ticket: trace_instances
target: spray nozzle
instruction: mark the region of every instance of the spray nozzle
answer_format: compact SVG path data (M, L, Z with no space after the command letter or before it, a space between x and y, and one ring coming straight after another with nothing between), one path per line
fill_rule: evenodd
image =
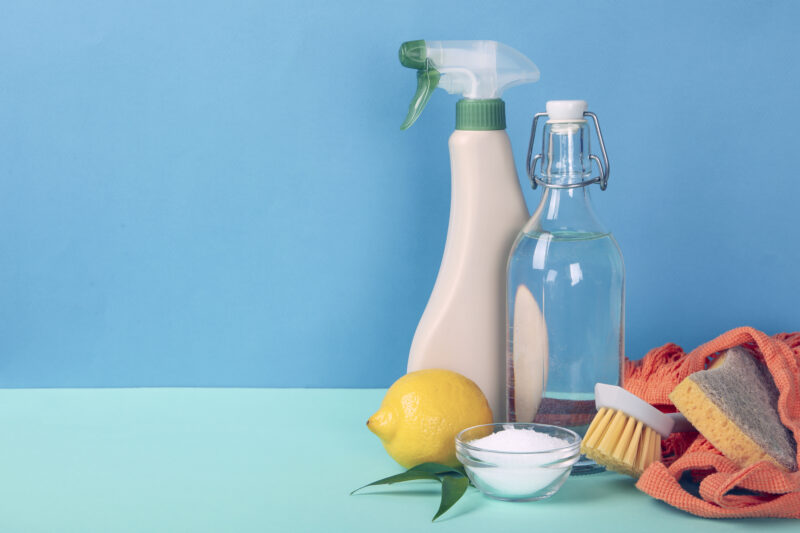
M409 107L408 115L401 126L403 130L411 126L417 119L428 102L441 77L433 63L427 56L427 48L424 40L404 42L399 51L400 62L403 66L417 70L417 89L414 97Z
M418 40L402 43L399 52L400 61L403 66L417 70L417 91L409 107L409 112L401 128L406 129L415 122L429 100L434 89L438 86L453 94L460 94L467 99L482 100L499 99L505 89L520 84L536 82L539 78L539 71L535 64L517 50L496 41L431 41Z

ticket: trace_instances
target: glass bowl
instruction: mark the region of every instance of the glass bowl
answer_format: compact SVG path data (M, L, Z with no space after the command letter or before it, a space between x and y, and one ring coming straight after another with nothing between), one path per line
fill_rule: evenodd
M532 423L499 423L475 426L461 431L456 437L456 456L463 465L472 483L484 494L495 499L510 501L529 501L545 499L555 494L569 476L573 466L580 456L580 436L571 430L556 426ZM509 428L515 429L532 430L565 440L567 444L556 448L534 451L509 452L486 448L470 443L478 439Z

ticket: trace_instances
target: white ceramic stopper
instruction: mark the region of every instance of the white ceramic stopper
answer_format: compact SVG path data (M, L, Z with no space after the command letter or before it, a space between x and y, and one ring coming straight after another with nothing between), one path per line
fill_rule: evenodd
M546 111L549 117L549 121L584 121L584 112L588 109L586 100L555 100L546 102Z

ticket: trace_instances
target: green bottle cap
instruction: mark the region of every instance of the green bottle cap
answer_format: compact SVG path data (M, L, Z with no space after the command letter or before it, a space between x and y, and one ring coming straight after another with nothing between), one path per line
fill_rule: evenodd
M495 130L506 130L505 104L502 99L460 99L456 105L456 130L463 130L484 131Z

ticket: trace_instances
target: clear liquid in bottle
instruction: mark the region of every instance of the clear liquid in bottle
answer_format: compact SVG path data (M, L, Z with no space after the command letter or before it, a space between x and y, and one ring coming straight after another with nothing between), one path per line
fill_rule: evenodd
M620 384L624 345L624 267L621 252L614 238L595 216L586 184L590 175L589 138L585 120L578 119L573 123L556 122L545 124L542 165L544 192L539 206L516 240L509 259L507 275L507 414L510 421L545 423L569 428L583 436L595 414L594 387L596 383ZM574 474L590 473L603 470L591 460L582 457L573 470Z

